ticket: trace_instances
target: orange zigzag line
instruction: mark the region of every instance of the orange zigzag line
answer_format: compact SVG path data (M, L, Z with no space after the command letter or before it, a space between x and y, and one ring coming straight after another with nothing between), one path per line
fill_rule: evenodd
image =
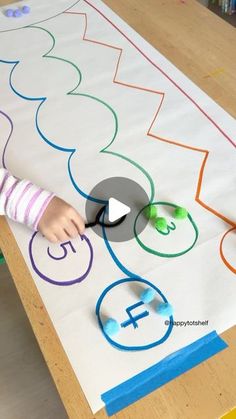
M165 94L166 93L162 92L122 82L116 79L119 69L121 58L123 53L123 49L115 46L98 41L90 39L86 37L87 29L87 13L69 12L68 11L63 14L74 15L79 15L84 16L85 20L85 27L83 36L83 40L88 42L104 46L119 51L119 55L113 79L113 83L140 90L145 91L152 93L161 95L162 97L160 104L149 128L147 132L147 136L148 136L167 143L194 151L202 153L205 155L199 172L195 201L197 202L206 209L230 225L234 227L236 226L234 222L222 214L218 212L213 208L209 206L203 201L200 199L200 195L203 181L203 177L206 164L209 154L209 150L199 148L186 145L172 140L157 136L150 132L156 120L159 113L164 100Z

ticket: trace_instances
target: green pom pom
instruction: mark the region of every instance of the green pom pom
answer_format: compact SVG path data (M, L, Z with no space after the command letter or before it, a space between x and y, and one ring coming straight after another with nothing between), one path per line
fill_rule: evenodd
M155 219L157 216L157 209L155 205L149 205L146 209L145 207L144 213L145 211L145 215L147 219Z
M180 207L176 207L178 208L175 208L174 213L174 217L177 219L183 219L187 218L188 214L188 211L184 208Z
M167 229L167 222L165 218L163 217L158 217L155 221L155 227L157 230L164 231Z

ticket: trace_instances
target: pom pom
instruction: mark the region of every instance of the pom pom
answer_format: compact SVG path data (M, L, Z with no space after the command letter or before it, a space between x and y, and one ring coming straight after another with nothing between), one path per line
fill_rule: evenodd
M174 213L174 217L177 219L183 219L187 218L188 214L188 211L184 208L180 207L176 207L178 208L175 208Z
M155 222L155 227L157 230L164 231L167 229L167 222L165 218L163 217L158 217Z
M147 219L155 219L157 216L157 209L155 205L149 205L149 206L145 208L144 212Z
M14 10L12 9L7 9L5 13L6 16L9 17L13 17L14 13Z
M143 303L149 303L154 299L155 295L155 290L152 288L148 288L146 289L141 293L140 298Z
M22 13L25 14L29 14L30 12L30 7L26 5L22 7Z
M20 9L16 9L15 11L14 9L13 16L16 17L21 17L22 15L22 13Z
M171 316L173 313L173 307L168 303L159 303L156 308L157 313L161 315L162 316Z
M107 322L103 325L103 329L106 334L110 336L112 336L116 334L119 330L120 328L119 323L115 320L111 318L106 321Z

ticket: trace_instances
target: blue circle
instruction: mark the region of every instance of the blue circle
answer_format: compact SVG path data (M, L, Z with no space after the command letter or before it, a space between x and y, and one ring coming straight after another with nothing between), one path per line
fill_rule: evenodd
M113 288L120 284L128 282L140 282L145 284L154 289L161 297L165 303L168 303L167 299L157 287L148 281L139 277L134 277L130 278L127 278L119 280L108 286L102 293L97 302L96 307L96 314L98 318L98 322L101 330L108 342L112 345L121 350L134 351L146 350L154 347L164 342L169 336L172 330L173 326L173 315L169 316L169 324L168 328L166 332L162 338L149 344L141 346L128 346L122 345L114 341L104 330L103 325L100 314L101 305L107 293Z

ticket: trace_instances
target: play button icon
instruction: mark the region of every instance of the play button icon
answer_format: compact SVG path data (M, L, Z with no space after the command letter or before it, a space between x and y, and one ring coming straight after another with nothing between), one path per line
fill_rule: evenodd
M130 207L121 202L114 198L109 198L108 209L108 218L111 223L116 221L125 215L127 215L131 211Z
M143 188L137 183L130 179L122 177L112 177L103 180L95 186L89 194L89 197L86 202L86 222L95 233L104 239L115 242L120 242L133 239L134 235L140 233L144 229L148 222L148 219L144 217L138 224L138 230L134 228L136 218L142 208L149 204L149 199ZM102 226L94 223L98 214L101 214L100 219Z

